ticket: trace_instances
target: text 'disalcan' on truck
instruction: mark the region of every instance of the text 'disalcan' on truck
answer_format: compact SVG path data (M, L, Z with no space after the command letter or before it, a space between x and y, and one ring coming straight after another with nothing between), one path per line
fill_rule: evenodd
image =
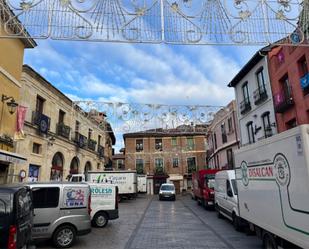
M285 248L309 248L309 125L302 125L251 145L243 147L235 152L236 177L237 181L239 204L239 214L241 218L249 222L250 226L263 240L265 248L276 248L279 246Z

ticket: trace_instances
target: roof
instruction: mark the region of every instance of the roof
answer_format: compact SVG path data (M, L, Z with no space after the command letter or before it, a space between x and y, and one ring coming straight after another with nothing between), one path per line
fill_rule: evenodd
M199 135L205 136L207 132L208 128L208 125L197 125L195 126L183 125L173 129L165 129L161 128L142 131L131 133L127 133L123 134L123 138L129 138L148 137L166 137L187 136L201 136Z
M257 51L253 56L236 75L231 81L228 85L228 87L235 87L248 73L264 56L268 54L268 53L272 48L274 46L270 45L269 45Z
M27 31L23 25L10 8L4 0L0 0L1 5L4 7L0 13L0 19L4 22L5 22L11 19L12 25L15 25L15 27L13 31L13 33L17 33L17 34L21 32L25 38L16 36L16 38L20 39L26 48L33 48L37 46L37 44L34 39L32 39L30 35ZM15 17L13 21L12 17ZM14 37L13 34L12 37Z

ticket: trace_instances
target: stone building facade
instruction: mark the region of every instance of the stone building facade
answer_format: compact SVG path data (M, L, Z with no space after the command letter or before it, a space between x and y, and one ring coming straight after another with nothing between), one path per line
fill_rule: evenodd
M9 39L1 38L0 41L0 184L12 182L13 180L18 179L21 171L20 164L25 162L25 156L23 152L20 154L16 154L16 145L18 142L14 141L14 135L16 131L16 124L20 94L21 83L20 82L22 70L24 51L24 49L34 48L37 45L33 39ZM2 0L0 0L2 7L0 10L0 36L4 35L4 23L11 19L11 23L20 30L9 30L11 33L20 32L23 28L19 22L15 19L13 19L14 15Z
M112 147L115 143L115 137L110 126L104 119L105 117L103 113L84 114L79 106L74 106L72 101L29 66L24 64L21 82L21 104L27 108L24 130L25 139L18 143L17 151L24 154L28 161L22 165L23 169L27 172L27 177L24 181L56 181L65 180L69 174L82 173L89 171L101 171L112 166ZM102 124L111 129L101 129Z
M234 150L239 149L239 129L237 117L236 112L236 103L234 99L224 108L219 111L215 114L214 118L208 128L207 141L207 165L209 168L224 169L234 169Z
M193 172L206 167L206 151L205 147L206 139L206 127L199 127L183 126L176 129L158 129L154 131L149 131L123 134L125 147L125 168L128 170L136 170L138 174L146 174L148 179L147 190L148 194L157 194L161 184L167 182L174 182L177 192L191 188L191 177Z

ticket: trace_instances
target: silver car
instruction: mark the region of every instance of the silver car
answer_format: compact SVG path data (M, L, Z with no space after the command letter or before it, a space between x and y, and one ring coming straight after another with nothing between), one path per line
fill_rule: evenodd
M34 216L33 223L32 236L33 240L49 239L51 238L55 246L61 248L68 248L74 243L77 236L88 234L91 230L90 211L91 213L90 202L90 188L88 184L84 183L57 183L26 183L32 189L33 200Z
M159 200L170 199L174 201L176 200L176 195L175 188L174 184L169 183L165 183L161 185L159 192Z

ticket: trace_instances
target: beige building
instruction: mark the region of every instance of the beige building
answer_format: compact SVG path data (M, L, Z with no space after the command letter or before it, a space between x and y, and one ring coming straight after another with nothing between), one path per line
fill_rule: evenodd
M16 129L16 124L21 84L20 82L22 70L24 51L26 49L33 48L37 45L33 39L10 39L0 38L0 184L7 183L19 178L20 170L20 164L24 163L26 159L24 153L16 154L16 141L14 141L14 136ZM1 7L0 10L0 36L4 36L5 24L6 23L10 25L6 26L8 32L14 33L19 32L23 28L19 22L15 19L13 14L3 0L0 0ZM27 36L26 30L23 35ZM10 19L11 21L7 23Z
M115 143L115 137L109 124L104 120L105 116L101 113L97 113L93 112L92 115L83 113L79 107L73 105L73 102L50 83L30 67L24 64L21 82L22 83L20 104L28 108L27 109L24 130L25 139L19 142L16 150L27 157L27 163L23 164L23 168L27 173L27 177L24 181L36 181L65 180L69 174L78 173L83 173L87 171L101 171L112 166L112 147ZM106 127L110 128L110 133L105 130L98 127Z
M191 188L192 173L198 170L206 168L206 151L205 147L206 139L206 127L181 126L176 129L158 129L154 131L149 131L124 134L125 152L125 169L137 170L137 174L146 174L148 179L147 190L148 194L157 194L162 183L169 182L173 182L178 193L183 189Z

